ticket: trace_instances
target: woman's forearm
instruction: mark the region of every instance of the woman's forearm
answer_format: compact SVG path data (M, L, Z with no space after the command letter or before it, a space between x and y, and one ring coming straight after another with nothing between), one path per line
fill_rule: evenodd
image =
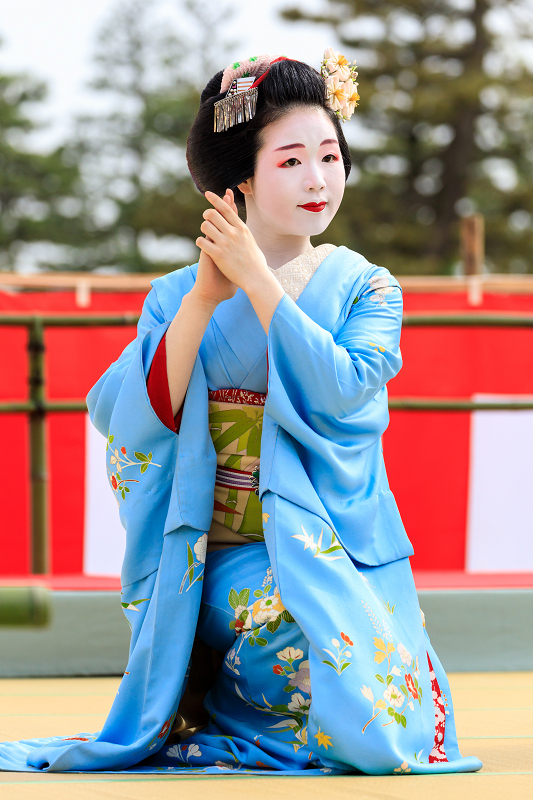
M166 337L167 372L173 415L176 415L184 400L195 361L205 331L217 304L210 303L198 297L193 290L184 296L179 309L167 330Z
M269 328L272 317L280 301L285 293L280 284L273 274L269 272L265 272L260 274L246 284L244 289L254 309L265 332L268 335Z

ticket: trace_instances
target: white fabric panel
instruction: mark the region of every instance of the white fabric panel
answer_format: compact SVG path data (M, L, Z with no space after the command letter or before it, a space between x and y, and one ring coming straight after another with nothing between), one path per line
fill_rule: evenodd
M117 502L108 481L105 462L106 438L96 430L86 414L86 449L85 494L84 557L84 574L92 575L119 576L125 549L125 531L120 522Z
M477 411L472 413L471 428L469 495L466 570L473 572L512 572L533 571L533 410L521 411ZM475 395L474 401L529 401L532 397L521 395Z

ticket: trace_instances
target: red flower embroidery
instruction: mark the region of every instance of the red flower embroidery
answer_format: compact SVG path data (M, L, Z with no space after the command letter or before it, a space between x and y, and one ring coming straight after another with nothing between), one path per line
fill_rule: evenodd
M85 737L70 737L62 739L62 741L69 741L74 740L85 741L89 741L89 738Z
M111 475L111 483L114 490L116 490L118 486L118 484L115 475Z
M284 669L281 665L278 664L273 667L273 672L278 675L284 674L285 670Z
M353 642L345 633L341 632L340 635L343 641L347 644L351 646L353 646Z
M244 626L244 621L242 620L237 619L235 622L235 630L241 630Z
M121 448L122 455L126 455L126 449L123 445Z
M164 738L170 728L170 721L166 721L163 726L159 734L158 733L158 738Z
M405 674L405 682L408 689L412 695L414 699L418 699L418 691L415 686L413 678L410 674Z

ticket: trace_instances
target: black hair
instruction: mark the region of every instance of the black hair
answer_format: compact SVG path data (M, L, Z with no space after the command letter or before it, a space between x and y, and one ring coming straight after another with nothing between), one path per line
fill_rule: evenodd
M327 104L326 85L321 75L309 65L299 61L283 60L273 64L265 78L258 86L257 111L250 121L238 124L222 132L214 132L214 104L225 97L226 93L219 93L223 72L219 72L210 80L201 94L199 110L189 133L186 152L189 169L197 188L203 193L208 189L222 197L228 187L234 191L236 204L244 208L244 196L236 186L253 176L258 152L262 144L261 133L266 126L279 120L284 114L298 106L322 107L335 127L347 179L351 168L350 152L342 130L340 119Z

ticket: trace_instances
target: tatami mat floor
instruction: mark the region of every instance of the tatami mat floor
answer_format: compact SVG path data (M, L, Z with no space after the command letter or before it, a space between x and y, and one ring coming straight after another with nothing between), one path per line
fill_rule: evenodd
M255 800L315 800L353 800L493 800L510 800L533 797L533 672L514 673L457 673L449 675L454 700L460 745L463 755L476 755L485 763L481 773L461 775L367 777L359 776L314 778L222 776L132 776L116 775L0 773L0 795L3 800L145 800L239 800L246 797ZM100 729L120 681L115 678L0 679L0 741Z

